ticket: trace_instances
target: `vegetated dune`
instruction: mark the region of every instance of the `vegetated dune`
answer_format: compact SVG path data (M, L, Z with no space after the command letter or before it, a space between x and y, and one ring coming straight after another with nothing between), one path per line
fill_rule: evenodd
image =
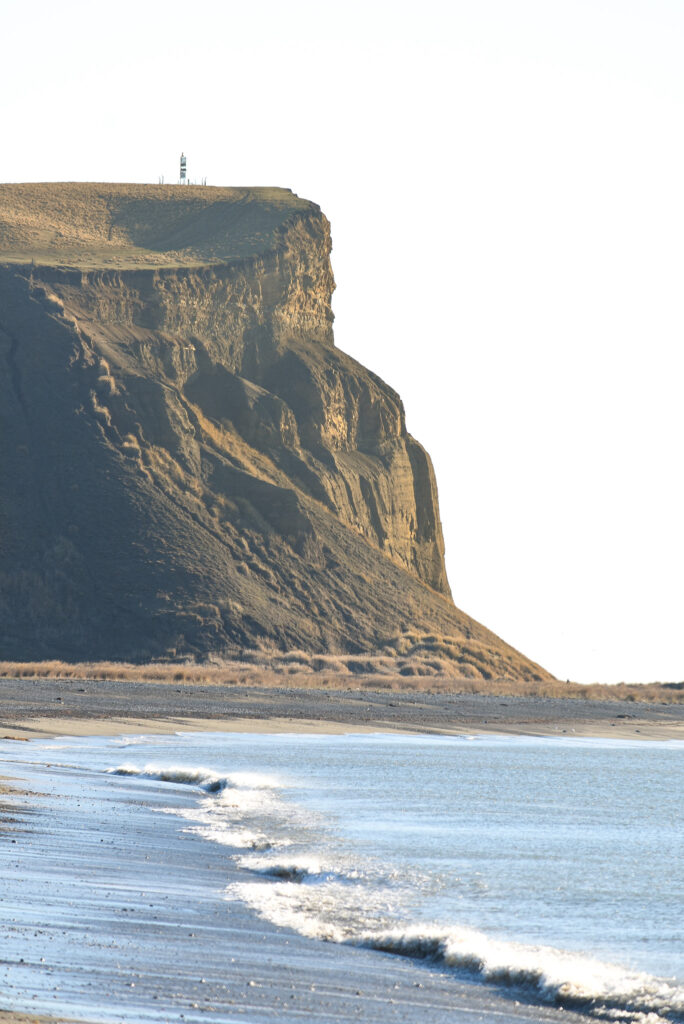
M401 399L387 384L333 346L329 224L318 207L282 189L221 189L169 186L54 184L0 186L0 356L3 360L0 467L0 655L6 659L127 660L238 657L243 650L301 651L319 656L367 654L401 659L407 636L424 639L426 656L414 660L430 675L429 660L451 663L462 678L548 680L550 675L453 606L446 577L435 480L428 455L407 432Z
M432 647L444 638L404 635L381 651L358 655L316 655L303 651L243 650L229 660L212 657L201 662L148 662L141 664L118 662L94 662L68 663L63 661L17 662L0 662L0 678L65 681L73 680L133 683L157 683L169 686L198 687L204 692L206 687L252 687L283 690L381 691L459 695L484 694L493 697L497 696L608 702L634 702L665 706L684 704L684 683L580 684L534 673L493 677L484 673L463 675L463 665L467 658L467 646L455 642L458 652L453 659L431 655Z

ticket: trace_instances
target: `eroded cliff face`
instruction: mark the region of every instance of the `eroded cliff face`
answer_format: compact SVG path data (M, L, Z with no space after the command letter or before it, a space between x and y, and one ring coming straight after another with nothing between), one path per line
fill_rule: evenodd
M45 313L71 333L75 359L91 384L88 407L111 445L163 488L174 483L187 494L195 491L208 513L217 501L233 499L235 486L225 478L226 462L264 483L290 491L289 505L298 507L303 531L308 534L307 499L314 499L397 564L440 592L448 593L434 477L428 455L406 432L402 403L394 391L354 361L333 348L329 225L321 212L311 210L283 228L272 253L215 267L73 272L36 267L26 280L27 296L42 304ZM292 539L292 512L281 521L271 506L261 510L273 527ZM261 505L272 505L266 487Z
M481 638L491 636L450 604L435 481L428 455L406 431L402 401L388 385L333 346L329 225L318 208L293 197L292 209L280 195L269 221L258 193L242 195L241 233L231 248L214 224L234 223L236 198L224 197L219 212L192 211L205 227L199 236L190 231L193 220L165 210L166 240L154 233L156 192L139 194L132 216L129 195L108 195L110 229L100 202L97 239L107 253L114 232L118 256L94 268L91 236L87 260L69 237L70 265L61 266L49 247L59 246L41 222L6 217L5 239L21 238L0 268L0 352L4 362L2 409L2 493L0 499L0 648L4 657L167 657L223 653L269 640L279 647L354 651L372 648L404 627ZM20 259L40 228L46 263L25 264ZM158 265L149 265L154 238L161 254ZM147 246L138 266L134 259L141 237Z

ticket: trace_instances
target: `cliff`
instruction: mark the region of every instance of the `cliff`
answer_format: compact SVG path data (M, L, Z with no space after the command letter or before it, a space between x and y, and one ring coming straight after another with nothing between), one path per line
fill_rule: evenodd
M453 607L446 577L435 481L428 455L406 431L402 402L392 389L333 345L329 224L319 208L283 189L227 189L156 186L56 184L0 186L0 356L2 360L0 535L0 657L21 659L31 657L146 659L233 653L245 647L356 652L380 648L407 629L459 639L482 653L466 663L499 674L546 674Z

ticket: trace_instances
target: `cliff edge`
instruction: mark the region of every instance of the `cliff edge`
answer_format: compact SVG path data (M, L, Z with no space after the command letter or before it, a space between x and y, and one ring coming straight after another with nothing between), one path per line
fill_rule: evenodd
M453 606L447 581L435 482L429 456L406 431L402 401L390 387L333 345L329 224L319 208L286 190L90 184L0 185L0 356L2 360L0 535L0 658L143 659L233 654L247 647L352 652L380 649L408 630L451 638L452 650L464 652L463 674L547 675Z

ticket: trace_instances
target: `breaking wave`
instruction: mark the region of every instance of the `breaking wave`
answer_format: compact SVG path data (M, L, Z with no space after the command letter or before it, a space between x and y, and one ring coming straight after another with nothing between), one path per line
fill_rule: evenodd
M281 787L282 783L276 776L249 772L237 772L223 775L202 767L173 766L169 767L152 764L141 767L129 764L107 769L108 774L124 776L133 776L176 784L196 786L208 793L219 793L226 789L276 789Z
M655 1024L684 1021L684 989L664 980L580 954L544 946L537 946L496 939L474 929L427 924L403 925L390 922L393 909L386 893L361 885L355 889L317 870L315 862L294 860L290 871L287 861L274 862L269 869L266 857L263 873L273 876L273 883L236 883L228 888L226 897L243 901L262 917L279 926L290 928L309 938L364 947L388 953L435 962L491 984L523 990L543 1002L586 1012L600 1020L620 1020L628 1024ZM253 869L257 858L244 857L239 860ZM302 880L321 884L300 885Z
M492 983L531 990L542 1000L567 1007L588 1010L597 1016L616 1018L615 1010L632 1019L651 1014L662 1020L679 1021L684 1020L684 990L664 980L585 956L549 947L527 945L495 939L475 930L460 928L442 928L435 926L371 932L357 936L357 943L379 950L406 956L434 960Z
M127 763L107 769L108 774L154 780L181 786L189 786L201 790L205 796L198 805L189 807L171 806L160 810L191 822L184 830L235 850L263 851L288 846L290 841L286 836L267 833L251 824L256 814L264 822L267 818L277 829L278 819L282 817L282 803L277 792L286 784L280 777L263 773L239 771L227 773L219 773L204 767L147 763L144 767Z
M411 896L426 880L415 873L409 877L385 865L369 862L321 842L321 833L310 812L283 800L278 792L286 785L278 776L249 772L221 773L202 767L121 764L109 773L197 787L206 795L197 807L168 809L190 822L187 830L230 848L230 856L244 875L226 889L226 898L242 901L264 919L313 939L362 947L402 956L430 961L481 981L527 993L529 999L584 1012L597 1020L639 1024L684 1024L684 986L634 970L548 945L533 945L497 938L471 928L422 921Z
M279 855L261 856L252 854L236 858L238 866L268 877L285 881L300 883L314 882L312 883L356 881L364 877L362 872L356 869L344 867L338 864L328 863L315 855L299 854L286 859Z

